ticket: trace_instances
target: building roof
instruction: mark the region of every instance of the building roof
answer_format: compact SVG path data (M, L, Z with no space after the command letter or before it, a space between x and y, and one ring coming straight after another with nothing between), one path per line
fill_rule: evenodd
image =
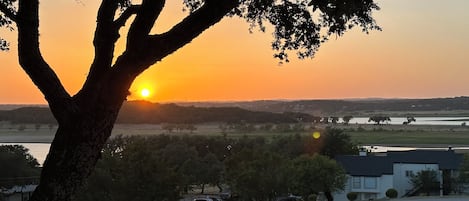
M380 176L385 174L392 175L393 173L393 166L391 161L387 157L379 156L355 156L347 155L345 156L337 156L336 159L338 163L342 165L346 171L346 173L355 176Z
M38 185L25 185L23 186L13 186L12 188L8 189L0 189L0 193L3 194L9 194L20 193L24 193L33 192L37 186Z
M440 170L454 170L458 169L463 159L463 155L455 153L451 150L447 151L425 150L413 150L409 151L397 151L387 152L387 154L382 156L374 156L370 155L368 156L346 155L337 156L336 160L342 165L348 174L355 176L370 176L393 175L393 164L396 163L419 164L438 164Z

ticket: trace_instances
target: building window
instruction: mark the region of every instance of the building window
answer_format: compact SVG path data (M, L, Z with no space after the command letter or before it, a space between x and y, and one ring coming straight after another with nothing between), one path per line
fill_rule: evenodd
M364 180L364 188L367 189L377 189L377 178L375 177L365 177Z
M414 175L413 171L409 170L405 171L406 178L407 177L413 177Z
M356 189L360 189L361 187L361 178L359 177L353 177L352 180L352 188Z

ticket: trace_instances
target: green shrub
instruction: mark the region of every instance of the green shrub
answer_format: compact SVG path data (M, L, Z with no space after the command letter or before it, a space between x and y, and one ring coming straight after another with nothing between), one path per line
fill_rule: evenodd
M355 201L358 197L358 193L354 192L351 192L347 193L347 199L350 201Z
M385 192L387 193L385 193L388 198L397 198L398 194L397 190L392 188L389 189Z
M316 201L317 199L317 195L313 194L312 194L307 197L307 201Z

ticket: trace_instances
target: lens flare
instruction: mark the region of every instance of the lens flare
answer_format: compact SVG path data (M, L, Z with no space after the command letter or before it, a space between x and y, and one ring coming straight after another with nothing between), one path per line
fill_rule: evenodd
M320 132L316 131L314 133L313 131L312 137L315 139L319 139L321 135Z

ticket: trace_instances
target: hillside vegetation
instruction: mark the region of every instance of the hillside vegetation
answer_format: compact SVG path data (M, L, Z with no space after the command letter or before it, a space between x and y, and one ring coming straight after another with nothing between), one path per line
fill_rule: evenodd
M225 102L213 103L209 102L191 103L165 104L154 103L143 101L133 101L125 102L119 114L117 123L145 123L149 124L168 123L208 123L215 122L236 123L240 122L253 123L292 123L300 121L305 122L312 122L315 117L329 117L334 116L341 117L345 115L359 116L363 116L367 117L376 114L384 114L388 116L469 116L469 97L457 97L455 98L417 99L344 100L310 100L288 101L263 101L241 102ZM56 122L49 109L45 107L33 107L29 106L10 110L0 110L0 121L8 121L14 123L36 123L47 124Z

